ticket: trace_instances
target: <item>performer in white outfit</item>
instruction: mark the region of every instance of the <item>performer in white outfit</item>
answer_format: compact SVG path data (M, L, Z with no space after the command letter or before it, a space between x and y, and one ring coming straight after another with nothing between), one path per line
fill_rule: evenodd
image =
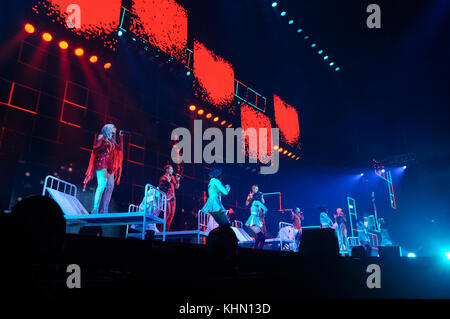
M226 215L227 211L222 204L221 199L222 194L227 196L230 190L230 185L223 186L220 180L222 175L222 171L218 168L214 168L209 172L210 180L208 187L208 199L205 204L201 210L203 213L211 215L217 223L219 227L225 225L229 225L229 221Z
M345 214L341 208L337 208L335 215L334 213L335 223L333 227L335 230L338 240L339 244L339 248L341 252L348 252L349 250L349 245L347 233L347 229L345 224L346 220L346 218Z

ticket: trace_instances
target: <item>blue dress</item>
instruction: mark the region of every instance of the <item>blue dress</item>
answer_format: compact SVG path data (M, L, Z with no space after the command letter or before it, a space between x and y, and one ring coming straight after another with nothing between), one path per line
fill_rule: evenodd
M248 219L245 224L245 225L249 227L252 226L256 226L260 228L264 227L263 226L263 223L260 217L260 208L262 208L264 212L268 210L267 209L261 202L257 200L253 200L250 211L251 213Z
M202 213L211 215L219 226L225 225L230 223L226 215L227 210L224 207L221 201L221 194L227 195L229 190L229 189L225 188L219 180L215 178L212 178L208 186L208 193L209 197L205 204L201 210Z

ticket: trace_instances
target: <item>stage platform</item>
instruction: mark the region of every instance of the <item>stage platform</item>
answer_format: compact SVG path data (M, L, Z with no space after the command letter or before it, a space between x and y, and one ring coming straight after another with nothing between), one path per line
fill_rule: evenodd
M150 191L162 193L159 207L163 203L164 207L160 207L164 214L164 219L150 214L148 206L157 202L154 200L142 210L136 209L138 206L131 204L128 212L93 214L88 212L80 202L77 197L78 190L76 185L50 175L45 177L42 193L43 196L49 195L60 207L64 215L67 226L127 226L127 236L128 234L128 227L132 225L140 227L141 231L139 235L140 239L145 239L147 226L149 224L163 224L163 230L161 238L165 242L165 225L166 207L165 194L149 184L146 185L145 190L144 203L150 202Z

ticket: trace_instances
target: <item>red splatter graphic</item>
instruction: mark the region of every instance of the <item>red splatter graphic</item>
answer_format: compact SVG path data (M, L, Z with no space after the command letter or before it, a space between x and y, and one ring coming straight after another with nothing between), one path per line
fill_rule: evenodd
M205 100L221 109L225 108L230 112L234 114L234 106L231 104L234 98L234 70L232 65L206 48L204 45L197 41L194 41L194 54L193 73L196 79L195 94Z
M148 41L153 45L169 55L181 61L185 61L186 57L187 36L188 22L186 10L173 0L134 0L133 5L133 15L130 29L137 35L144 38L148 36Z
M281 138L287 143L291 145L295 143L299 140L300 134L298 114L297 110L292 106L285 102L274 93L274 100L275 120L280 130L281 134Z
M241 107L241 126L243 130L250 128L255 128L257 135L257 140L258 140L256 149L249 144L249 137L245 136L246 151L246 155L254 159L258 159L258 155L261 162L265 162L267 160L266 156L269 155L270 156L272 152L272 141L271 128L272 128L270 119L265 115L253 108L242 102ZM258 154L258 151L260 140L267 141L267 149L266 154ZM265 134L261 132L261 135L259 132L259 128L265 128L268 130Z
M99 38L103 40L105 47L113 48L118 41L111 35L116 31L119 24L121 7L121 0L39 0L32 9L38 14L45 14L54 22L62 24L87 39L94 38ZM68 23L73 23L80 20L80 27L69 28ZM70 10L67 12L68 6Z

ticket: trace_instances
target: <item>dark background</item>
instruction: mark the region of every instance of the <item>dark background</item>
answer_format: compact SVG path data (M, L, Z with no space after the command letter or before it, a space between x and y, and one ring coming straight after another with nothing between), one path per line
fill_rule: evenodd
M179 0L189 15L189 48L195 37L232 64L237 78L269 98L275 93L298 109L302 144L300 161L281 159L280 171L276 175L262 177L236 165L225 166L225 181L234 189L226 201L227 205L241 206L251 185L258 182L264 192L282 191L283 208L301 207L305 212L305 225L318 225L318 213L314 205L327 204L332 212L337 207L346 208L346 196L356 198L358 214L371 211L370 193L376 191L378 212L387 220L393 241L420 254L433 254L449 248L450 204L449 103L449 25L450 3L446 1L377 1L382 11L382 29L368 29L366 25L366 8L370 1L279 1L276 8L271 7L271 1L244 0L236 1ZM192 119L186 108L190 102L201 103L192 97L190 78L177 68L149 59L130 46L125 38L120 39L116 52L102 51L103 55L112 57L114 66L111 72L84 66L71 56L64 62L54 40L39 58L34 59L43 48L39 38L19 36L27 19L35 17L29 13L29 4L25 2L2 4L2 22L0 67L1 101L7 100L12 80L41 92L39 114L32 114L0 104L0 153L2 172L1 207L5 209L27 195L40 192L40 181L45 175L54 173L80 186L88 160L90 149L94 133L108 120L134 133L127 143L123 183L115 189L111 209L124 210L129 202L140 203L145 183L155 183L169 157L169 133L174 127L191 125ZM198 164L185 166L185 178L180 191L175 225L179 228L202 205L197 200L206 186L207 167ZM387 184L373 174L371 160L413 152L416 158L403 173L392 169L398 210L389 208ZM84 88L74 87L73 98L81 99L89 89L87 110L69 115L81 125L81 129L58 122L66 79L81 84ZM278 221L289 217L273 211L269 215L270 231L275 235ZM342 70L334 72L316 52L322 48ZM89 208L95 182L91 182L91 191L83 194L82 201ZM26 88L18 97L25 99L20 104L37 98ZM51 30L56 39L67 35L66 30L53 26ZM239 219L245 221L249 212L238 209ZM267 199L269 207L277 207L278 203L274 197ZM101 49L93 40L89 45L92 51ZM71 41L79 41L87 47L87 42L72 36ZM291 17L295 20L293 26L286 23ZM146 149L129 147L130 142ZM279 15L282 9L288 13L284 18ZM38 27L49 22L40 19Z

